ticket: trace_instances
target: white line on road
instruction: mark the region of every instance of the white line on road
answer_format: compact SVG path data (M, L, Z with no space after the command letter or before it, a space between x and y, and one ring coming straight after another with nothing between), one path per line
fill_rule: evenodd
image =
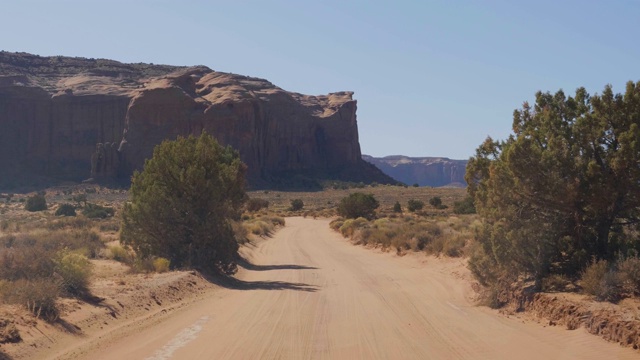
M201 318L195 323L190 327L183 330L179 333L170 341L166 344L159 350L154 353L151 357L148 357L144 360L165 360L170 359L175 351L180 348L185 346L189 342L195 339L205 323L209 321L209 317L207 316Z

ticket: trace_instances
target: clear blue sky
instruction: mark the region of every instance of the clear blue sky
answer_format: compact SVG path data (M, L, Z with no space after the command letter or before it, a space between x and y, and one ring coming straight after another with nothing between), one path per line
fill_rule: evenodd
M572 93L580 85L592 92L601 92L605 84L612 84L615 92L622 92L627 80L640 81L640 1L304 1L253 1L231 0L221 1L67 0L45 1L3 1L0 49L47 55L63 55L113 59L125 62L146 62L179 65L205 65L216 70L265 78L286 90L310 94L322 94L352 89L358 102L358 120L362 153L378 156L395 154L468 158L486 137L505 138L511 132L512 112L526 101L532 101L537 90Z

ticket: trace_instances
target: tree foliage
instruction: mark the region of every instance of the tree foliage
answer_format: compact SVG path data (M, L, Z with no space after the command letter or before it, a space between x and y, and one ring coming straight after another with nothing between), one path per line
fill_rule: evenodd
M484 227L477 236L481 244L481 253L471 257L470 268L482 282L492 282L503 273L526 274L538 280L550 273L578 274L592 259L612 260L617 256L625 256L638 248L638 237L628 236L639 229L640 216L640 83L628 82L625 94L614 94L610 86L606 87L601 95L590 96L584 88L578 88L574 97L567 97L561 90L554 94L537 92L535 106L525 103L522 108L514 111L513 134L506 141L495 141L489 138L477 149L476 156L470 159L465 177L470 195L474 197L477 211L484 218Z
M187 138L179 137L174 141L165 141L154 149L153 157L145 162L143 171L134 173L131 188L131 201L125 205L123 212L122 239L124 243L133 247L137 254L145 258L153 256L167 258L173 268L191 267L211 272L218 271L233 273L236 268L235 259L238 248L231 225L231 220L239 217L241 208L246 199L245 188L245 165L240 161L238 153L229 147L221 147L212 136L205 133L198 137L191 136Z
M368 219L372 219L375 214L375 209L379 208L379 203L372 194L367 194L356 192L340 200L337 211L339 215L346 218L355 219L360 217Z

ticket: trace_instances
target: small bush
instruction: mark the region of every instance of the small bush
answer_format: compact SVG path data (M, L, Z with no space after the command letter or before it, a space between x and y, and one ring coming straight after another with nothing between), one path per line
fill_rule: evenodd
M422 210L424 206L424 202L420 200L412 199L408 201L408 203L407 207L408 211L413 212L420 210Z
M123 247L118 245L108 247L109 253L108 257L113 260L127 264L133 264L134 257L128 250Z
M372 219L375 215L375 209L379 208L379 203L372 194L366 194L357 192L349 195L341 200L337 210L338 214L344 218L353 219L361 218Z
M453 257L458 257L462 256L464 247L466 243L464 237L458 235L456 236L450 236L445 239L442 249L442 251L446 256Z
M402 209L401 205L397 200L393 207L393 212L398 213L402 213Z
M454 202L454 206L453 211L456 214L475 214L476 212L474 201L473 197L469 196L466 196L462 201L458 201Z
M114 215L115 211L112 207L105 207L97 204L87 203L82 212L86 217L91 218L99 218L103 219Z
M582 273L581 285L585 293L592 295L599 301L617 301L620 296L620 283L619 278L615 272L610 268L609 263L605 260L594 261Z
M153 260L153 266L154 270L158 273L162 273L168 271L170 267L170 260L160 257L159 257Z
M624 260L618 263L618 271L620 282L621 287L626 296L640 295L640 259L636 257L632 257Z
M340 218L339 218L330 222L330 228L334 230L334 231L338 231L343 224L344 224L344 220Z
M300 199L292 199L290 202L290 210L293 211L298 211L304 208L304 202Z
M429 203L429 204L435 208L439 208L442 204L442 201L440 197L435 196L435 197L430 198Z
M58 208L55 213L56 216L72 216L72 217L76 216L76 211L74 206L70 204L63 204L58 207Z
M93 265L86 256L68 251L65 250L56 255L55 261L55 271L62 279L62 289L69 294L77 296L87 294L89 282L92 272Z
M40 194L38 194L28 197L25 203L25 210L32 212L42 211L47 209L47 204L44 195Z
M353 219L347 219L342 225L339 229L341 234L345 237L350 237L353 235L355 231L368 223L367 219L360 217L361 218Z
M32 280L21 279L14 282L5 282L1 288L2 296L3 300L8 303L19 304L25 306L27 310L34 314L38 318L42 318L48 321L56 321L59 317L59 311L56 301L60 294L61 289L58 281L51 278L39 278Z
M247 211L251 212L255 212L269 207L269 201L268 201L264 199L256 198L252 198L247 201L246 206Z

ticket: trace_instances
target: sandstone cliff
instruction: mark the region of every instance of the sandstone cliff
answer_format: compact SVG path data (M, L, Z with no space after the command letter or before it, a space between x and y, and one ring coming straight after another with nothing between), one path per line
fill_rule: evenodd
M398 155L379 158L363 155L363 159L368 162L375 165L385 173L395 179L408 185L417 184L421 186L431 186L435 187L444 186L467 186L464 177L467 160L452 160L447 158L429 157L410 157Z
M215 71L203 66L185 67L144 64L125 64L110 60L59 57L43 57L21 53L0 52L0 178L48 177L57 179L80 180L92 177L100 179L128 179L134 170L141 169L145 159L151 156L153 147L165 139L173 139L179 135L198 134L204 130L212 134L222 143L236 148L247 165L250 182L255 184L286 181L294 177L335 178L344 180L390 182L389 178L361 159L356 116L356 104L351 92L340 92L322 96L310 96L284 91L266 80Z

